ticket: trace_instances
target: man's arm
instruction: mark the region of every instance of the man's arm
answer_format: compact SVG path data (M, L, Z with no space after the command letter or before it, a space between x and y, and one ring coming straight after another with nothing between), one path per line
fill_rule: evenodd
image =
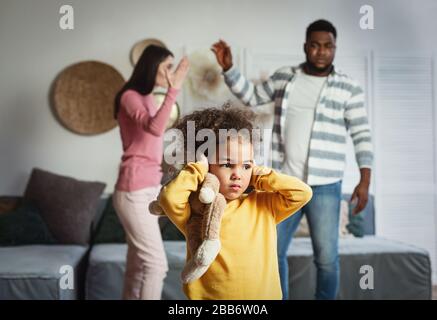
M274 89L273 76L267 80L255 86L252 82L248 81L232 63L232 55L230 47L222 40L221 40L213 45L212 50L215 54L218 62L223 70L225 82L232 92L245 104L249 106L255 106L265 104L274 101Z
M356 160L360 169L360 181L355 188L351 198L352 202L358 201L352 213L356 214L363 210L367 204L371 174L371 169L373 162L373 149L370 128L368 121L367 114L364 105L364 95L363 91L359 85L354 85L352 88L352 93L350 98L347 102L345 108L345 118L347 127L349 130L354 145Z
M235 96L237 96L245 105L253 107L271 102L274 100L274 90L273 75L267 80L257 85L255 85L251 82L246 79L240 72L236 66L232 66L229 70L223 73L225 82Z

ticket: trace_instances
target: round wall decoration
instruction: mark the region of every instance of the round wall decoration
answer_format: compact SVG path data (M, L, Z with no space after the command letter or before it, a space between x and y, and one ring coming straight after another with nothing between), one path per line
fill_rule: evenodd
M161 41L157 39L149 38L151 39L145 39L136 43L133 47L131 51L131 62L133 66L135 66L141 55L146 47L153 44L154 45L162 47L167 48L165 44Z
M55 81L53 89L53 105L54 111L60 122L68 129L76 133L86 135L90 135L102 133L108 131L118 125L114 117L114 98L125 82L122 75L113 67L107 64L96 61L85 61L70 66L63 70Z
M179 106L177 102L175 102L172 107L172 108L169 119L167 123L166 130L170 128L179 118L180 114L180 110ZM158 92L154 93L153 93L155 100L156 105L158 109L159 109L164 101L166 94Z

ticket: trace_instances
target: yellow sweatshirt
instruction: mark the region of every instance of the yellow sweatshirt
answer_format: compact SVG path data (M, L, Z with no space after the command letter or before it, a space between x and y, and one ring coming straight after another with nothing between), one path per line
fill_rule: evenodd
M255 190L248 194L244 194L239 198L228 202L222 220L220 232L221 249L217 257L205 274L199 279L183 286L183 290L189 299L237 300L282 299L277 257L277 245L276 224L287 218L306 204L312 198L312 189L297 178L278 173L273 170L268 174L261 176L252 176L251 184ZM189 163L172 182L163 188L159 197L160 204L166 214L182 233L186 236L186 224L190 214L190 207L188 201L190 193L195 191L203 181L207 170L199 163ZM187 262L190 257L187 249Z

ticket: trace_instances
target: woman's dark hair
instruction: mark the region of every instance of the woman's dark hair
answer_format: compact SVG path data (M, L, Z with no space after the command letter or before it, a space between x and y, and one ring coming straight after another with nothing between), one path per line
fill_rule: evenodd
M159 65L169 56L173 56L172 52L165 48L154 45L149 45L143 52L136 65L130 78L116 95L115 100L114 117L117 118L117 115L120 108L120 103L121 97L126 90L134 90L143 95L150 94L153 90Z

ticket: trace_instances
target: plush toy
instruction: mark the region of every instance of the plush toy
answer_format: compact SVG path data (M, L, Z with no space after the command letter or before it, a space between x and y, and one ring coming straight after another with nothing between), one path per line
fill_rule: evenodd
M181 277L184 284L200 278L207 270L218 254L220 250L221 245L219 237L221 221L222 216L226 206L226 200L223 195L219 193L220 183L216 176L210 173L207 173L203 182L199 189L191 194L189 198L189 202L191 210L191 214L186 226L186 237L188 249L191 257L184 267ZM149 209L152 214L159 215L165 215L162 209L159 205L159 201L155 200L150 204Z

